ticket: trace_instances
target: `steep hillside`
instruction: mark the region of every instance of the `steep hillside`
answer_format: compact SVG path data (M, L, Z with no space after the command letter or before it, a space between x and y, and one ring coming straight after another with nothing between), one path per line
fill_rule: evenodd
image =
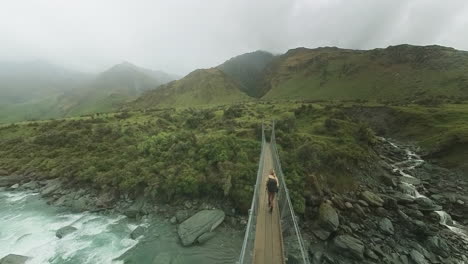
M266 91L263 90L260 84L262 80L265 67L274 59L274 55L268 52L262 51L256 51L249 53L243 54L230 59L217 67L233 79L238 82L242 91L253 97L260 97L264 95Z
M212 68L210 69L202 69L196 70L179 80L161 86L157 89L146 92L134 102L130 104L131 107L140 108L144 108L158 106L186 106L209 105L224 104L248 100L250 98L241 91L237 83L219 69Z
M439 46L423 46L399 45L386 48L366 51L331 48L319 48L315 49L299 48L291 50L275 59L266 70L262 85L269 92L263 97L267 99L374 99L388 101L411 101L434 96L468 97L468 52L453 49Z

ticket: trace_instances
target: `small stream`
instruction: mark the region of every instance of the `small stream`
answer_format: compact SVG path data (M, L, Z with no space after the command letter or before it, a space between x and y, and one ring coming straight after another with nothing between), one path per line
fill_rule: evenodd
M420 181L409 173L413 170L422 165L425 161L418 155L413 151L408 148L403 148L388 140L381 137L381 140L388 142L390 145L399 150L403 149L406 155L404 160L391 164L393 171L399 173L401 176L400 180L400 184L404 185L406 191L405 193L415 198L427 197L419 193L415 185ZM468 242L468 233L467 228L454 221L448 213L442 210L436 211L440 218L440 224L445 226L457 235L464 239Z

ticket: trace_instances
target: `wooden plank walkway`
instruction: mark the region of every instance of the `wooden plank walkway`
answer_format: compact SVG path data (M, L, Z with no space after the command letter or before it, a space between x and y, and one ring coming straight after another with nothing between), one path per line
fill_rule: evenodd
M273 163L270 144L267 144L265 149L264 158L264 164L260 189L259 200L259 205L257 217L254 251L254 264L284 264L282 238L278 205L276 198L275 199L275 205L272 213L269 212L268 201L268 195L266 189L266 182L270 171L273 167Z

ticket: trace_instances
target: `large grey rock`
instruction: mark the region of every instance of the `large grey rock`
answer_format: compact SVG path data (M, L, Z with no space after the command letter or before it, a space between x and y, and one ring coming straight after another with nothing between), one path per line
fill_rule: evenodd
M384 203L383 199L378 195L369 191L365 191L361 193L361 198L367 202L371 205L378 207L382 207Z
M39 188L39 184L35 181L30 181L30 182L24 184L19 188L23 189L30 190L35 190Z
M198 237L197 241L201 244L205 243L206 242L214 237L215 237L216 233L214 232L203 233L200 237Z
M394 233L394 227L390 219L386 218L382 218L379 223L379 227L382 231L384 233L388 235L393 235Z
M441 238L436 236L432 236L427 239L426 244L427 248L431 250L433 252L443 257L448 257L449 255L448 253L450 249L447 243Z
M135 240L136 239L141 236L143 236L146 231L146 227L145 229L143 226L139 226L131 232L130 237L130 238Z
M422 254L417 251L413 249L410 253L410 258L417 264L428 264L427 260L425 258Z
M145 205L145 201L143 197L139 197L133 204L124 210L124 214L130 218L136 218L138 215L143 214L144 214L144 210L143 209Z
M418 197L415 201L418 205L420 210L423 211L437 211L442 209L442 207L437 205L430 199L426 197Z
M0 176L0 187L9 187L13 185L19 181L20 180L18 175L12 175L8 176Z
M81 194L77 194L74 199L70 201L70 206L72 210L78 212L82 212L90 209L88 205L92 203L91 200L91 199L89 194L82 196L79 195Z
M225 213L221 210L202 210L191 217L179 225L178 229L178 233L183 245L188 246L194 243L198 237L205 233L213 231L217 227L222 223L225 217Z
M364 245L362 241L348 235L342 235L335 237L334 242L335 247L341 252L343 252L351 257L362 260L364 257L363 258L364 250Z
M30 257L20 255L10 254L0 259L0 264L22 264L26 263L26 262L29 258Z
M46 186L42 189L41 194L45 197L52 195L55 192L60 189L61 185L61 182L57 179L53 179L55 180L50 180L48 181Z
M177 220L178 223L181 223L186 220L190 217L189 211L187 210L180 210L176 212L175 216Z
M322 229L317 229L312 231L314 235L318 237L320 239L324 241L328 239L330 236L331 234L332 233Z
M56 231L56 236L61 239L62 238L67 235L76 231L78 229L72 226L66 226L61 228Z
M335 209L334 209L329 201L327 201L322 203L319 209L319 223L321 226L327 230L332 232L337 230L339 226L339 218L337 213Z

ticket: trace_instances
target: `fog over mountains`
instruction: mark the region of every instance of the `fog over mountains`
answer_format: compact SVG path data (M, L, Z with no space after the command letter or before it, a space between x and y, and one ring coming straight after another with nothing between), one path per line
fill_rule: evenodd
M134 99L147 90L156 88L160 85L178 78L178 76L159 71L155 71L138 67L128 62L124 62L114 66L104 72L97 74L82 73L43 61L28 61L24 62L0 62L0 122L9 122L50 118L54 118L115 110L123 103Z

